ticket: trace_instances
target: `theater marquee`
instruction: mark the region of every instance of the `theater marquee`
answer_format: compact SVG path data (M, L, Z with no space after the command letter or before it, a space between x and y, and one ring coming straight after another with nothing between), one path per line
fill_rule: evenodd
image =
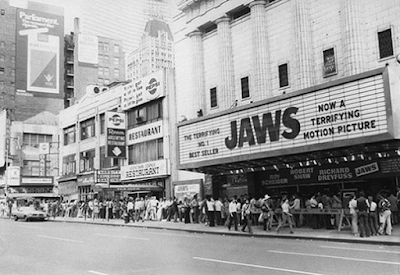
M385 88L387 77L380 70L364 74L355 79L338 81L333 85L320 86L315 89L300 91L273 101L258 104L249 108L239 108L236 112L229 110L219 115L213 115L199 121L183 123L178 126L180 168L200 167L201 164L208 165L221 163L229 158L253 159L260 156L267 157L275 155L290 154L295 152L310 150L309 146L322 145L327 148L354 144L355 140L386 135L388 139L389 133L387 106L390 102L389 88Z

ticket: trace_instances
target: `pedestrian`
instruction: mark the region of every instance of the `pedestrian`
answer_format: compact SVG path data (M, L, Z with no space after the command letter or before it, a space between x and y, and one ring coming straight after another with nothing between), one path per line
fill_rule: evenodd
M198 196L199 195L195 194L191 202L191 208L193 211L192 215L193 223L199 223L199 215L200 213L199 206Z
M294 194L296 195L293 195L293 205L289 208L291 209L295 209L293 210L297 211L294 215L293 213L294 227L299 228L300 228L301 224L300 215L301 203L298 194Z
M392 224L394 225L398 223L398 208L396 195L395 197L393 193L391 193L389 197L386 199L390 202L391 220Z
M373 235L377 235L378 231L377 216L377 205L375 201L374 203L372 196L368 196L368 201L370 206L368 216L368 220L369 226L371 230L371 234Z
M233 222L234 224L235 231L238 231L237 213L237 199L236 195L235 195L229 204L229 217L228 230L230 230L232 225Z
M250 234L254 233L252 231L251 211L251 207L250 203L248 199L246 199L244 204L242 207L242 217L243 223L242 232L245 232L246 227L248 227L249 231Z
M222 211L223 205L222 200L223 199L219 198L215 201L215 217L216 223L217 225L221 225L223 224L222 217Z
M134 221L135 223L134 214L135 209L134 206L134 202L132 197L129 197L127 205L127 220L126 218L125 223L129 223L130 221L131 219L133 223Z
M183 203L182 207L183 211L184 219L184 223L186 224L190 223L190 212L191 210L189 198L185 197Z
M99 217L100 210L99 206L99 202L96 197L93 202L93 220L96 219L100 218Z
M286 222L288 223L290 230L290 234L293 234L292 221L292 217L293 215L289 212L290 208L289 201L287 198L283 198L283 204L281 205L282 211L282 219L277 228L276 227L276 231L278 234L282 226L286 224Z
M273 213L270 203L271 203L270 198L270 197L267 193L264 197L261 208L262 214L263 230L265 231L269 231L272 229L272 225Z
M379 215L380 227L378 233L381 235L385 232L386 235L391 235L392 230L391 219L390 202L382 195L380 194L378 195L379 201L378 205L379 209Z
M358 237L359 236L358 225L358 221L357 204L356 195L353 195L350 201L349 202L349 207L351 218L351 223L352 233L356 236Z
M358 221L360 232L360 237L370 237L371 233L371 232L368 221L368 213L370 206L368 200L364 197L365 195L363 191L360 191L359 196L357 200L358 217Z
M214 227L215 225L215 205L214 201L211 196L212 195L207 195L206 203L207 207L207 215L210 227Z

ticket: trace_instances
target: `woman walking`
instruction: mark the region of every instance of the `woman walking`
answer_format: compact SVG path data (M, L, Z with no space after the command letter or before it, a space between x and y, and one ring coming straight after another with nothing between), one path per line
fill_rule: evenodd
M290 230L290 233L293 234L292 221L292 216L293 216L289 211L290 207L288 198L284 198L283 201L284 201L282 205L281 204L282 212L282 222L280 222L276 230L276 231L278 234L280 230L283 225L285 225L286 222L288 222Z

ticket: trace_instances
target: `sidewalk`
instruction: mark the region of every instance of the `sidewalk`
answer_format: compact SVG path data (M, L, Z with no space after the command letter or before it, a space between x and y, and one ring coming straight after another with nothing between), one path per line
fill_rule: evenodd
M373 236L366 238L356 237L352 235L350 229L345 229L339 232L337 229L333 230L304 228L294 228L294 234L289 234L289 228L282 228L279 234L278 234L273 230L269 232L262 231L262 226L253 226L253 234L251 235L247 232L235 231L232 227L230 231L224 226L209 227L204 224L186 224L182 222L152 221L137 222L133 223L132 222L125 224L123 220L106 220L98 219L94 220L90 219L84 220L84 218L66 218L56 217L55 219L51 218L48 221L55 222L83 223L90 224L116 226L122 226L142 228L160 229L169 230L181 231L193 233L200 233L237 236L264 238L281 238L302 239L326 241L353 243L358 243L380 245L400 246L400 224L393 226L393 232L391 236L384 235L378 236Z

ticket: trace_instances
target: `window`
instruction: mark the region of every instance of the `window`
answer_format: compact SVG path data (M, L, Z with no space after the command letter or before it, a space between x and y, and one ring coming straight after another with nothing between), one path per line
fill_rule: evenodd
M114 64L115 66L119 66L120 62L120 61L119 57L114 57Z
M215 87L210 89L210 98L211 108L216 107L218 106L217 101L217 88Z
M16 50L16 45L17 44L13 43L11 45L11 50L14 51ZM46 37L47 39L47 34ZM46 42L47 42L47 41L46 40Z
M98 67L98 76L100 77L104 76L104 68L102 67Z
M88 138L96 136L95 135L95 120L96 119L92 118L85 121L81 122L81 140L84 140Z
M1 80L0 83L0 88L3 88L4 86L4 81Z
M85 151L80 153L80 172L87 172L92 171L94 170L94 166L95 150L93 149L91 150Z
M120 49L119 45L118 44L114 44L114 53L119 53Z
M245 78L241 78L241 87L242 95L242 99L248 98L250 97L249 88L249 78L247 77L243 77Z
M0 68L0 75L4 75L5 71L5 69L4 68Z
M284 64L283 64L278 67L279 77L279 86L280 88L284 87L289 86L288 71L288 64L286 63Z
M38 147L39 145L39 143L48 143L52 142L52 135L40 134L27 133L23 133L23 145L25 146L29 146Z
M98 47L99 51L103 51L104 47L104 46L103 42L98 42Z
M75 154L71 155L63 157L63 161L62 174L65 175L69 175L76 174L76 167Z
M15 64L15 56L11 56L11 63L14 64Z
M105 114L103 113L104 114L100 114L100 134L105 134Z
M117 158L108 157L104 156L106 155L105 147L103 146L104 147L100 147L100 169L103 168L119 167L119 159Z
M98 56L99 61L98 59L99 64L103 63L104 61L104 55L100 54Z
M109 63L109 56L108 55L104 55L103 63L104 62L105 63Z
M151 123L152 122L162 119L163 114L161 113L163 112L162 105L162 100L157 100L159 101L154 101L139 108L133 109L130 110L127 115L128 117L128 129L130 129L147 122Z
M382 59L393 55L393 45L391 29L387 29L386 31L378 32L379 52L381 60Z
M24 160L23 163L22 171L22 175L29 176L39 176L40 174L40 165L39 160ZM50 171L51 165L50 161L46 161L46 165L45 163L46 168L45 171L46 169L45 175L50 175Z
M5 60L5 56L4 55L0 55L0 62L4 62Z
M119 78L119 69L114 69L114 78Z
M15 77L15 69L12 69L10 73L11 77Z
M4 41L0 41L0 48L5 48L5 42Z
M104 85L109 85L110 84L110 80L108 79L104 79Z
M110 51L110 47L109 43L105 42L104 41L103 46L104 51Z
M161 138L159 139L153 140L132 145L128 147L128 164L136 164L163 159L164 157L163 143L163 139Z
M331 48L324 51L323 52L323 70L324 76L329 76L335 74L336 74L336 62L335 57L334 48Z
M63 128L64 145L66 145L70 144L75 143L76 133L75 125L74 125L64 129Z
M110 75L110 68L106 67L104 69L104 76L107 77Z

